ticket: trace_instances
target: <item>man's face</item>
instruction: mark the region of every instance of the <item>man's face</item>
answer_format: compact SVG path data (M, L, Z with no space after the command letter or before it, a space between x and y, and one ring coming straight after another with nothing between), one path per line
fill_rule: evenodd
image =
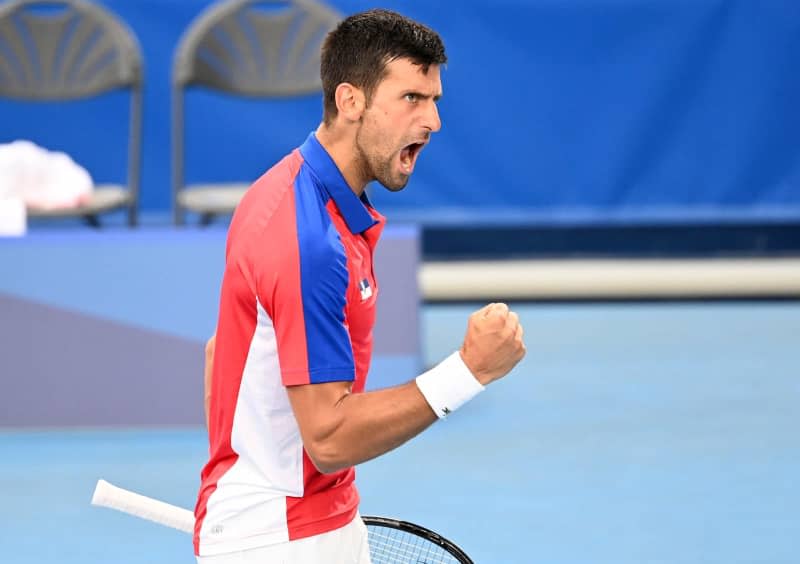
M392 191L398 191L406 186L420 152L430 138L430 134L439 130L441 125L436 104L442 93L439 65L431 65L426 73L408 59L396 59L386 66L386 75L375 90L369 105L364 111L356 139L356 147L360 154L366 178L375 179Z

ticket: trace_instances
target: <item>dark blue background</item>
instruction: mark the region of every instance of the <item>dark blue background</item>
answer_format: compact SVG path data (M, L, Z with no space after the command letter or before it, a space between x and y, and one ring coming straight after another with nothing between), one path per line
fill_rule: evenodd
M409 188L396 195L375 186L372 197L389 216L433 219L437 221L517 219L545 224L756 220L800 220L800 3L795 1L675 0L521 0L445 2L387 0L381 3L429 24L443 34L450 59L443 76L445 95L441 103L443 128L423 154ZM321 109L320 96L290 101L233 101L205 93L192 93L187 100L187 180L254 179L317 126ZM170 205L169 85L172 56L180 34L209 0L108 0L104 3L123 18L138 35L145 56L146 86L141 209L166 215ZM100 181L124 180L126 96L113 94L101 100L58 107L0 101L0 142L26 137L52 149L67 150ZM344 14L372 7L373 2L336 0L329 3Z

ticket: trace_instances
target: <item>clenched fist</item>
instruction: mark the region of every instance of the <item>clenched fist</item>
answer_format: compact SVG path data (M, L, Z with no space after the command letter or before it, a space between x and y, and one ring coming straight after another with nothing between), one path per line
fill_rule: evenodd
M507 305L502 303L492 303L473 313L469 319L466 335L460 353L465 364L480 383L486 385L504 376L524 357L526 350L523 340L523 330L516 313L510 311Z

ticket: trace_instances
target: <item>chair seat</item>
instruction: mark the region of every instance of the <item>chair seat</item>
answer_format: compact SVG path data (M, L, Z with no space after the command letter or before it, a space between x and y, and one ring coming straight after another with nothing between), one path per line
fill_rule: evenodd
M92 192L90 200L85 204L77 207L50 209L40 209L32 208L28 210L28 216L34 218L63 217L91 216L116 209L128 207L132 201L132 193L124 187L119 185L103 184L96 187Z
M233 212L250 185L245 183L223 183L219 184L198 184L188 186L178 194L177 199L180 206L197 213L206 214L228 214Z

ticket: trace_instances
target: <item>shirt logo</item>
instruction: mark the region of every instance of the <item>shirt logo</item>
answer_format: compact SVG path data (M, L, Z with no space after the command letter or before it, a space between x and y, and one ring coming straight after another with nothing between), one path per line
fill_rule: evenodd
M362 302L368 300L372 295L372 288L370 287L368 279L365 278L360 281L359 286L360 293Z

